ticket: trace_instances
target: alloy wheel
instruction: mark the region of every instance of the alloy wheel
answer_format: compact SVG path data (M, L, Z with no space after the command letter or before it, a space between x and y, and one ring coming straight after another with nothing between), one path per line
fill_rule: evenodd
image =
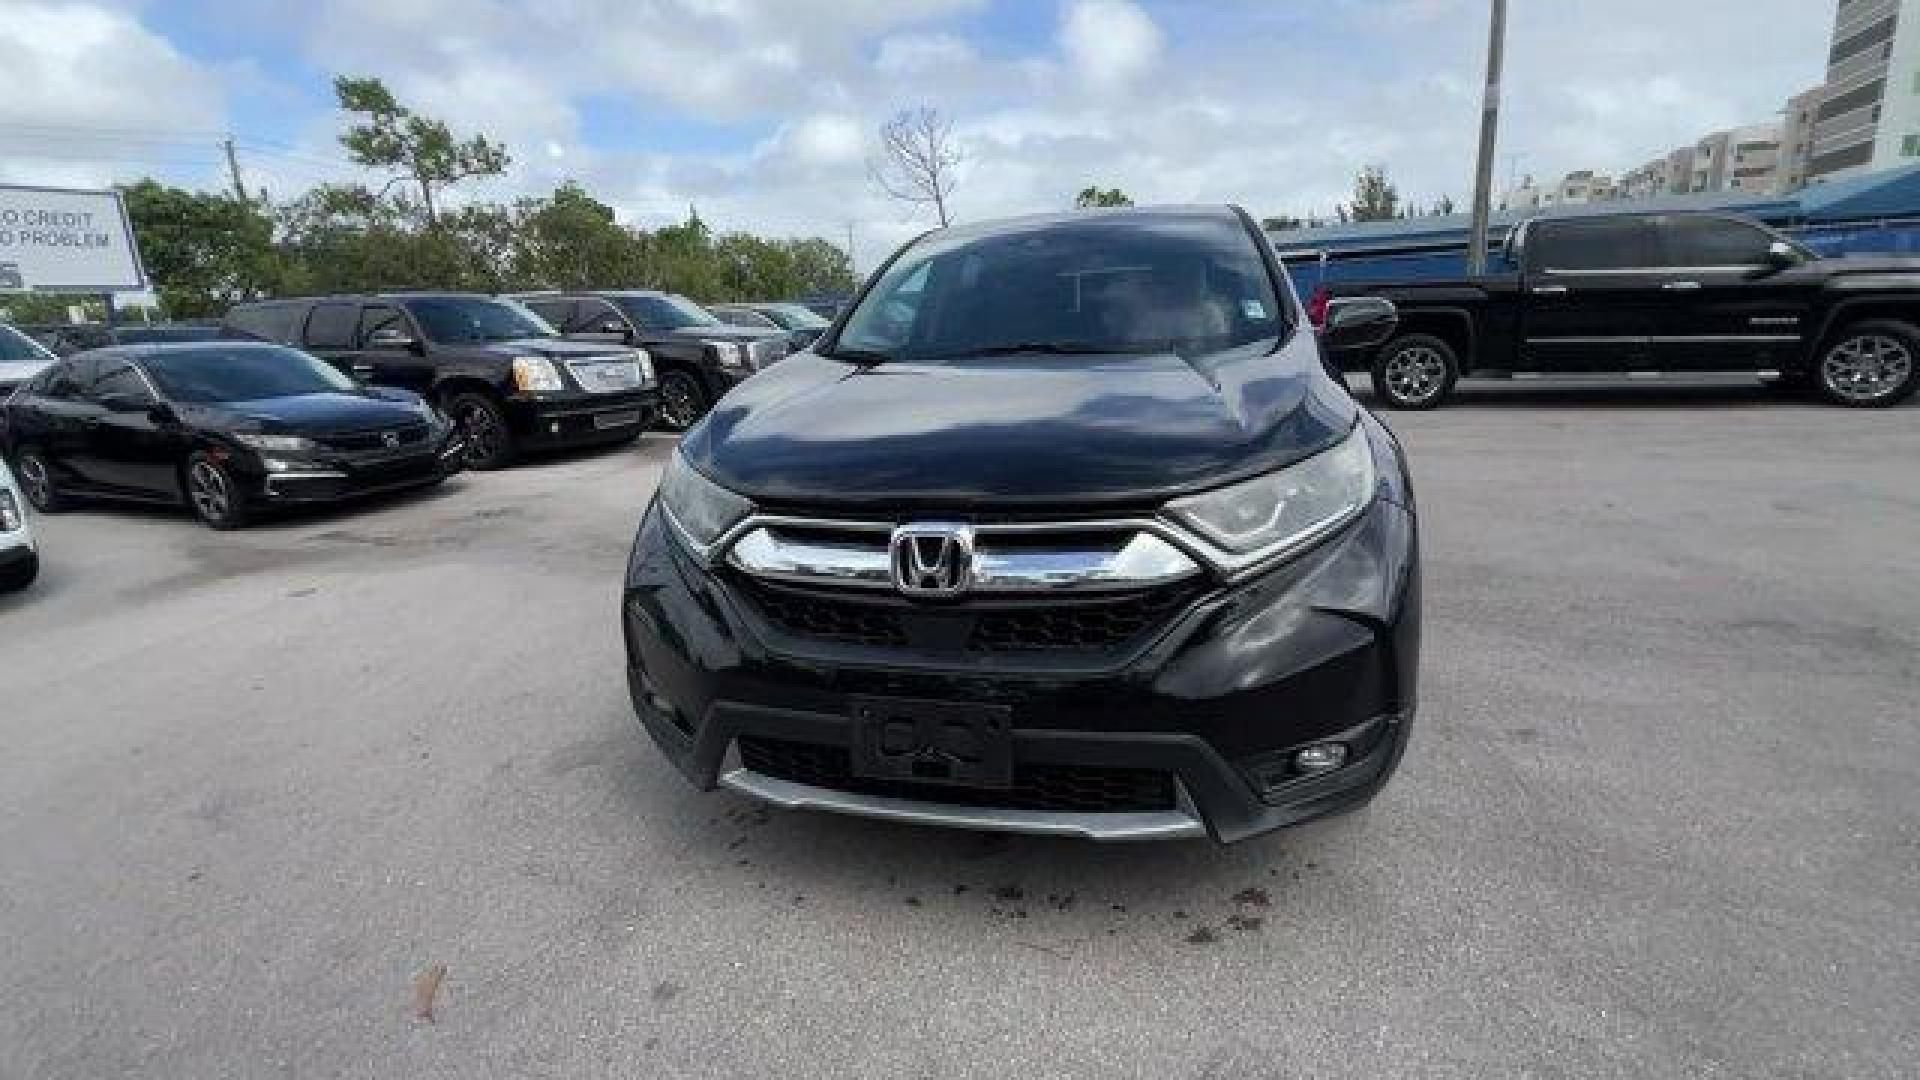
M232 495L230 486L223 471L211 461L195 460L189 469L189 496L197 513L205 520L211 522L224 522L230 517L232 510Z
M675 430L685 430L698 421L702 412L703 395L691 375L679 370L666 373L661 386L663 419Z
M506 438L506 434L497 415L491 409L479 404L470 404L460 410L459 422L464 438L467 460L470 465L483 466L501 454Z
M1828 352L1822 362L1821 378L1831 393L1849 402L1868 403L1893 395L1911 376L1914 362L1912 354L1903 343L1889 336L1869 334L1845 339Z
M1425 346L1413 345L1398 351L1387 359L1384 366L1384 376L1390 392L1397 401L1406 404L1422 404L1436 396L1445 385L1446 362L1436 350Z
M23 454L19 462L19 479L25 494L36 509L44 510L52 501L53 491L52 482L45 463L37 453Z

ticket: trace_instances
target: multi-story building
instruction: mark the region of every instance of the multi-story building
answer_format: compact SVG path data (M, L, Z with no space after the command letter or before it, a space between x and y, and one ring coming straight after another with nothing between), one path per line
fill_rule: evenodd
M1584 169L1568 173L1551 192L1551 202L1556 205L1580 204L1607 200L1614 197L1614 187L1612 177L1588 169Z
M1779 125L1754 125L1727 132L1727 158L1722 167L1723 185L1713 190L1727 190L1763 194L1775 193L1779 188L1783 151L1783 131Z
M1826 88L1824 84L1811 88L1789 99L1783 114L1779 172L1775 192L1783 194L1799 190L1807 184L1812 157L1815 117L1826 96Z
M1821 103L1815 112L1807 177L1813 182L1899 165L1920 158L1920 0L1838 0Z

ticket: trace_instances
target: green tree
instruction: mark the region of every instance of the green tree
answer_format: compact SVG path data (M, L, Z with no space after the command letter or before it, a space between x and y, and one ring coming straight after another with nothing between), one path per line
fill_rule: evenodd
M511 160L505 148L481 135L458 141L444 122L412 113L398 102L378 78L336 77L334 87L341 108L366 119L348 129L339 139L355 162L366 167L395 173L387 187L406 179L416 188L430 228L439 224L438 196L444 189L466 178L502 174Z
M1277 215L1263 218L1261 223L1263 230L1273 232L1293 231L1302 228L1305 224L1300 218L1287 215Z
M645 275L644 252L635 237L617 224L613 208L593 198L574 182L567 182L544 200L523 200L519 203L514 239L516 276L529 283L552 288L618 287L642 284Z
M1391 220L1398 216L1399 194L1381 166L1371 165L1362 168L1355 178L1353 202L1340 209L1343 221L1366 222Z
M1118 188L1102 189L1095 185L1089 185L1076 195L1074 205L1076 209L1084 209L1110 207L1129 207L1134 205L1133 200Z
M259 295L276 282L278 261L273 249L272 220L253 204L228 195L189 191L145 179L121 189L144 265L154 284L165 314L173 319L217 315L234 301Z

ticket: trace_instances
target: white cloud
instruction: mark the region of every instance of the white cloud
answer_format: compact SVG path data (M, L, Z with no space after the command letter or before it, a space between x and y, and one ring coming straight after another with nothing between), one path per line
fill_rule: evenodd
M1061 46L1078 75L1096 91L1111 91L1122 88L1152 69L1159 62L1165 38L1151 17L1131 0L1076 0L1065 10L1060 33Z
M932 73L949 72L971 66L977 59L975 51L963 38L947 33L929 34L898 34L882 40L877 51L874 66L879 75L898 78L924 76Z

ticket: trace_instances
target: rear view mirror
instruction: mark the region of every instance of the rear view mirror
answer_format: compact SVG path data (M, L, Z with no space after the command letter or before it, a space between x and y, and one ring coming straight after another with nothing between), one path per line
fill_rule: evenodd
M1323 347L1333 352L1369 348L1383 343L1392 335L1398 324L1398 310L1390 301L1375 297L1334 298L1328 304L1321 339Z

